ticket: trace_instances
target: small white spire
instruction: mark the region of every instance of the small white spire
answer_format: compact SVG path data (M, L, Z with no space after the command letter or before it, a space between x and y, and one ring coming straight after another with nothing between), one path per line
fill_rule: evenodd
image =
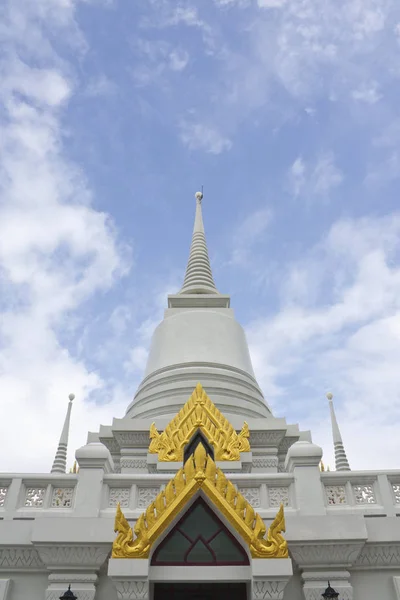
M69 435L70 419L72 405L75 395L71 393L69 396L69 402L65 419L57 450L51 471L51 473L66 474L67 459L68 439Z
M334 446L335 458L335 465L337 471L350 471L350 467L347 458L342 439L336 417L333 402L333 394L329 392L326 396L329 402L330 412L331 417L332 433Z
M203 197L203 192L196 192L196 212L190 253L183 285L179 293L182 294L217 294L219 293L215 285L212 274L207 247L203 222L201 205Z

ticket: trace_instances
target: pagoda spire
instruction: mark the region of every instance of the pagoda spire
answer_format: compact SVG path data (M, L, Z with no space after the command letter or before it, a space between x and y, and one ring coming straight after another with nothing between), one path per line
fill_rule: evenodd
M214 282L211 270L205 235L202 213L202 206L203 192L197 192L195 196L196 198L196 210L194 226L191 247L183 285L179 294L219 294Z
M348 461L340 432L335 413L333 402L333 396L331 393L327 393L327 398L329 402L331 419L333 441L334 445L336 471L350 471L350 467Z
M69 402L65 419L57 450L51 471L51 473L66 474L68 441L72 403L75 397L74 394L69 394Z

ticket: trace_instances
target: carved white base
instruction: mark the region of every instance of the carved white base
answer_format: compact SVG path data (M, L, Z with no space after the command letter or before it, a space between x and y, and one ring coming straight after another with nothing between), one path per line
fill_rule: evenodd
M346 571L322 571L315 572L307 571L302 574L304 584L303 588L305 600L321 600L321 596L322 594L328 586L328 580L332 588L339 593L339 598L342 600L353 600L353 589L350 583L350 573Z
M149 596L149 583L148 579L149 565L149 561L145 559L132 560L122 559L111 559L108 566L108 575L111 579L117 591L118 600L148 600Z
M90 572L97 570L103 565L110 551L110 544L104 544L82 545L78 544L50 544L46 545L38 545L38 550L40 557L47 569L55 573L59 572L63 569L69 568L72 572L81 570L85 568Z
M71 591L81 600L94 600L96 591L97 577L96 573L53 573L48 576L49 584L46 590L45 600L58 600L68 588L71 584Z
M148 600L149 596L149 583L147 579L143 580L114 580L113 582L115 586L117 591L117 595L119 600Z
M280 600L283 598L284 590L292 574L292 561L288 558L286 559L254 559L252 562L252 600Z
M254 600L262 600L267 599L280 600L283 598L284 590L288 580L253 580L252 590L253 588L252 596Z

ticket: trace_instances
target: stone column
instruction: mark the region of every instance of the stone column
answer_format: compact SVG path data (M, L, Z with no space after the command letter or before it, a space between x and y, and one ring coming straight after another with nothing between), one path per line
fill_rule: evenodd
M7 600L8 595L10 590L11 579L0 579L0 600Z
M148 430L142 431L135 430L136 424L134 426L129 418L126 423L124 419L114 419L113 430L113 435L120 449L120 473L139 473L141 472L148 473L147 454L150 441ZM132 427L131 431L128 427Z
M148 559L133 559L129 560L123 559L110 559L108 569L108 575L111 579L117 591L118 600L149 600L149 582L148 577L149 567L149 563Z
M347 571L331 571L327 570L325 571L303 571L302 577L304 584L303 588L305 600L321 600L322 594L328 586L328 581L334 590L339 593L340 600L353 600L353 588L350 582L350 573Z
M295 479L295 491L297 507L299 511L299 515L325 515L326 511L321 482L319 466L322 456L322 450L319 446L307 441L298 441L290 447L287 454L285 466L288 472L293 472Z
M330 523L316 523L313 531L310 517L305 519L304 526L311 531L311 539L289 543L290 552L293 560L297 565L302 574L304 595L306 600L321 600L321 595L328 586L328 582L339 594L340 600L353 600L353 590L350 579L349 567L355 563L365 543L366 535L366 530L363 518L355 517L356 520L352 523L352 518L336 516L332 518L326 517L319 517L320 521L328 519ZM347 529L348 538L346 539L340 534ZM317 528L322 539L318 540ZM336 540L334 536L336 531Z
M252 559L252 600L264 600L268 598L270 600L280 600L283 598L284 590L292 574L292 561L288 558L286 559Z
M75 517L98 517L101 506L101 502L104 474L112 472L113 468L112 458L108 449L101 442L92 442L78 449L75 454L79 467L79 472L74 505Z
M48 579L48 586L45 593L45 600L58 600L70 585L73 592L77 595L79 600L94 600L99 570L106 560L110 550L110 544L96 544L90 545L86 544L68 543L61 544L57 543L36 544L40 557L49 572Z
M58 600L68 588L71 584L71 589L78 598L80 600L94 600L98 577L96 573L51 573L48 578L48 586L46 590L45 600Z

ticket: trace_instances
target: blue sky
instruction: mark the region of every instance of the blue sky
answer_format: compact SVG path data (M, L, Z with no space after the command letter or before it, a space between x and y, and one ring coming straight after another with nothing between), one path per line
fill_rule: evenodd
M0 10L2 43L0 97L0 385L4 414L0 422L2 471L49 470L71 390L76 394L71 427L71 465L74 449L86 441L86 432L123 415L141 379L151 334L166 306L166 294L180 288L186 263L194 214L194 193L204 184L204 219L215 279L220 292L230 293L237 317L246 330L258 379L275 414L312 431L314 440L323 446L326 463L333 465L326 392L331 390L352 468L397 468L400 376L400 220L398 190L400 167L400 116L398 108L400 73L400 7L395 0L257 0L147 1L5 0ZM15 436L26 443L14 445Z

